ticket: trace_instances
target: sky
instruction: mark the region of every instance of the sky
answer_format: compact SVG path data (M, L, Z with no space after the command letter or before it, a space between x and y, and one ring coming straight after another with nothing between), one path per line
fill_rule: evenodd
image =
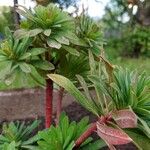
M88 14L92 17L97 17L101 18L104 14L104 9L107 4L110 0L96 0L100 2L96 2L95 0L81 0L78 2L79 8L79 13L82 9L82 5L84 5L85 8L88 8ZM18 3L21 5L25 5L23 6L30 7L28 6L34 7L35 4L29 0L18 0ZM4 6L2 5L9 6L13 6L13 0L0 0L0 6ZM69 8L70 13L72 10L73 12L73 8Z

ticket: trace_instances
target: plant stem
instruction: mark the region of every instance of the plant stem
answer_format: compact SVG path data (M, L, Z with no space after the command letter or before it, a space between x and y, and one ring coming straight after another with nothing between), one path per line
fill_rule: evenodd
M88 129L76 140L75 145L75 149L80 147L80 146L92 133L97 129L96 122L94 123L92 123Z
M58 91L57 96L58 96L57 100L56 113L56 125L60 124L59 123L59 119L61 114L62 108L62 101L63 97L64 89L65 88L61 87L60 88Z
M46 114L45 119L45 127L48 128L51 126L52 121L52 117L53 107L52 109L53 105L52 107L53 93L53 81L51 79L47 79L46 82L46 110L45 114L46 112L45 116Z

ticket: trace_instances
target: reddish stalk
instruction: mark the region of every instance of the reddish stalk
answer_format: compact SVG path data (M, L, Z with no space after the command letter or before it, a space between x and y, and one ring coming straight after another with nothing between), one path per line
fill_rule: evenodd
M47 79L46 82L46 105L45 103L46 109L46 111L45 114L46 112L45 116L46 114L45 119L45 127L48 128L51 126L52 120L52 114L53 110L52 106L53 94L53 81L51 79Z
M64 90L64 88L60 87L60 89L59 89L57 94L58 98L57 99L56 112L56 125L60 124L59 123L59 119L61 114L62 108L62 102Z
M80 147L80 146L92 133L97 129L96 122L94 123L92 123L88 129L76 140L75 145L75 149Z

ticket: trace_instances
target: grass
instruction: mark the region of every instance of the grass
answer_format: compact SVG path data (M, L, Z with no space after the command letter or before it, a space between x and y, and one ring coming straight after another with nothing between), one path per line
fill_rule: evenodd
M113 59L111 62L115 65L121 66L125 68L130 68L128 69L133 70L137 69L137 70L139 73L145 71L147 74L148 75L150 76L150 58L141 58L137 59L129 58L116 58L118 59ZM21 88L25 87L19 84L15 85L17 84L15 84L8 86L4 85L6 84L0 83L0 90L14 89L17 88ZM30 84L28 86L24 86L30 88L31 88L36 86L35 82L30 79L30 83L29 81Z
M129 68L130 70L134 70L136 69L139 73L145 71L147 74L148 75L150 76L150 58L137 58L139 59L133 58L117 58L116 60L112 60L112 62L113 64L122 66L124 68Z

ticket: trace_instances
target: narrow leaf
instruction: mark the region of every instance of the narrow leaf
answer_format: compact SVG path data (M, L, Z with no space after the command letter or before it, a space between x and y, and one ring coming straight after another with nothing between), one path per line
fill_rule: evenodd
M30 50L31 56L36 56L45 52L47 50L44 48L33 48Z
M23 60L26 59L31 56L31 53L27 52L23 54L19 59L19 60Z
M32 64L34 66L37 68L40 68L42 70L53 70L55 67L53 64L47 61L37 60L38 61L33 61Z
M150 139L145 136L140 134L140 133L135 132L131 130L125 130L125 132L131 137L129 138L133 138L131 139L135 142L133 142L137 147L139 150L149 150L150 146Z
M79 56L80 54L77 50L68 46L63 46L64 49L68 52L73 55Z
M79 103L84 107L96 115L99 116L94 106L95 106L92 101L88 100L89 99L85 97L74 85L70 80L60 75L56 74L49 74L48 77L58 84L60 86L64 87L70 94L74 96Z

